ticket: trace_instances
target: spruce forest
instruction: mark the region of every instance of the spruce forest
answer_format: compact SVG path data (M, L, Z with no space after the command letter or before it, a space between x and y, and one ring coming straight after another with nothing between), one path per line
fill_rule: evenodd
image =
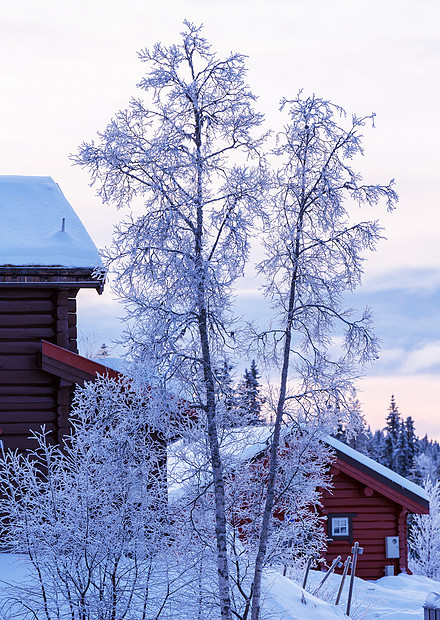
M354 437L348 437L342 425L334 436L346 444L417 484L423 484L427 479L434 482L439 479L440 469L440 445L438 441L430 438L426 434L423 438L417 437L414 419L410 416L404 417L400 412L394 395L392 395L387 415L384 420L384 428L373 431L364 424L362 430Z

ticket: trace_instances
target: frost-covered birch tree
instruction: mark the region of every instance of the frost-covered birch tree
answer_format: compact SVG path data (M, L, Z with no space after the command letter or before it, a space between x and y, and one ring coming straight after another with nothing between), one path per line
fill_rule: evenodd
M263 118L253 110L254 97L245 83L244 56L232 53L222 60L214 54L198 28L187 22L180 44L167 47L161 44L140 53L140 58L147 66L146 76L138 84L146 100L133 99L127 109L117 114L95 143L83 144L73 160L88 170L104 202L127 208L134 200L143 203L139 213L126 218L118 227L107 259L115 275L115 289L128 308L128 339L138 359L147 359L163 382L174 382L198 408L201 418L205 415L216 506L215 520L221 616L225 620L231 617L226 535L225 492L217 431L215 369L221 365L225 347L232 346L237 335L231 316L232 285L242 273L249 251L249 235L255 215L259 213L265 182L258 155L262 139L254 134Z
M116 229L113 247L108 251L107 262L115 276L115 288L127 309L127 340L140 365L144 359L154 371L148 380L174 387L198 409L198 422L206 432L215 511L214 517L221 619L231 619L231 587L227 543L227 496L234 491L226 487L219 441L219 402L221 369L241 336L232 315L233 288L247 261L255 216L262 216L265 258L257 268L277 312L273 328L258 336L268 360L280 368L279 390L272 402L277 416L269 449L269 469L258 491L263 512L258 517L257 551L253 578L248 584L245 616L260 619L262 570L271 556L277 484L281 484L280 447L284 443L282 425L292 421L301 434L302 423L343 421L348 395L361 365L375 358L377 349L368 309L357 318L345 304L344 295L360 283L364 250L373 250L381 234L377 221L354 222L348 210L355 205L373 206L383 199L390 210L398 199L391 185L366 185L352 166L352 160L362 153L362 128L371 117L354 117L346 123L343 109L315 97L282 102L290 117L271 155L275 172L269 175L261 151L265 138L256 134L263 118L253 110L254 97L245 83L244 57L235 53L222 60L215 55L197 27L187 23L179 45L158 45L139 54L148 69L140 84L144 99L133 99L127 109L118 113L94 143L82 145L73 160L87 169L104 202L133 210Z
M343 417L349 391L361 365L377 357L377 341L371 329L371 312L367 309L358 318L346 304L344 294L353 290L361 281L363 253L374 248L381 234L377 221L355 221L348 210L355 206L373 206L383 200L390 210L398 198L391 185L371 185L363 183L361 175L352 168L352 160L362 153L362 127L374 117L354 117L344 125L345 113L343 109L315 96L304 98L300 93L295 100L282 102L281 109L288 111L289 121L278 137L278 143L273 153L278 161L272 197L271 217L267 221L264 239L266 258L257 267L265 282L265 291L277 312L278 319L271 330L260 335L260 340L280 369L280 377L273 440L271 446L266 502L260 533L260 541L253 583L252 620L258 620L260 616L261 577L267 551L267 543L273 520L274 497L278 467L278 450L283 423L292 411L295 421L311 423L315 418L324 429L326 420L337 422ZM336 336L341 341L337 347Z

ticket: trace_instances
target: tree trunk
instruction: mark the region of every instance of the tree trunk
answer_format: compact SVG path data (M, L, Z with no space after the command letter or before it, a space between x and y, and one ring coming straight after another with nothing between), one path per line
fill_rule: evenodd
M219 591L221 610L221 616L223 620L232 620L229 586L229 577L227 551L225 500L225 492L216 422L216 413L214 384L208 342L206 319L206 310L203 310L199 319L199 327L204 365L204 374L206 389L206 412L208 424L208 433L210 456L214 486L216 533Z
M214 488L217 555L220 606L222 620L232 620L231 611L227 547L225 500L225 492L216 421L215 387L209 343L207 308L206 309L205 270L202 251L203 223L203 198L202 183L203 169L201 151L201 117L194 101L196 155L197 159L197 223L195 231L195 265L197 284L198 306L198 323L202 356L204 382L206 391L206 404L205 409L207 417L209 446Z
M262 573L265 559L274 503L276 476L278 461L278 451L280 440L280 435L285 403L290 356L290 351L292 335L293 313L295 298L297 278L297 267L294 261L295 266L292 275L290 286L289 301L286 324L280 387L273 437L271 442L266 500L263 515L258 551L255 563L252 597L252 605L251 620L259 620L260 616ZM299 238L297 234L294 256L299 257ZM298 231L302 223L303 209L299 217Z

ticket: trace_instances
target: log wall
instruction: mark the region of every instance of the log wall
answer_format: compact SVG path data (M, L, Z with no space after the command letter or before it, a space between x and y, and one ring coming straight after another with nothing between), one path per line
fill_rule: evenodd
M31 446L28 436L30 430L38 430L43 423L52 434L54 441L58 441L67 428L67 424L72 384L59 379L41 369L41 339L46 340L75 352L77 351L76 308L76 295L79 290L54 288L33 288L30 282L20 287L0 288L0 426L5 447L23 450Z
M402 506L385 497L371 488L366 486L343 473L336 470L333 473L333 492L323 492L323 514L353 514L353 540L336 540L329 543L326 556L328 564L340 554L345 562L347 555L352 555L351 550L354 541L358 541L363 550L363 554L358 557L356 576L366 579L378 579L384 576L384 566L393 564L395 574L400 573L402 569L407 568L406 533L406 511L402 515ZM387 559L385 552L385 540L386 536L400 536L400 559Z

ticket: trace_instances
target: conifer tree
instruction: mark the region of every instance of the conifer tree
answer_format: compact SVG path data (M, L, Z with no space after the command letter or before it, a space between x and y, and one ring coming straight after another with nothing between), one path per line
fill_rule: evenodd
M411 416L408 416L405 421L403 426L406 439L407 452L408 464L408 469L405 475L410 476L414 468L417 456L419 452L419 441L416 434L415 429L415 425L413 420Z
M394 471L402 476L407 477L411 469L413 460L412 456L409 451L408 439L404 422L402 422L400 426L394 453L394 462L395 464Z
M220 425L227 427L240 425L237 419L237 397L236 392L231 375L234 366L228 361L224 360L222 365L214 370L214 374L216 382L217 391L217 397L219 405L219 411L218 415L220 424L221 419L221 415L223 412L223 423Z
M383 463L383 456L385 448L385 437L383 431L379 429L375 431L372 437L369 454L372 458L378 462Z
M384 447L381 462L395 472L397 467L396 454L400 430L401 424L401 419L399 411L395 401L394 395L392 395L388 415L386 419L386 424L385 429L386 433Z
M408 444L410 451L411 455L414 457L417 453L419 449L419 441L416 434L414 421L410 415L405 421L405 429L407 437Z
M249 371L246 367L244 375L244 402L248 416L248 423L254 425L260 425L264 423L261 416L262 399L259 393L260 389L259 379L260 377L258 369L255 360L252 360Z

